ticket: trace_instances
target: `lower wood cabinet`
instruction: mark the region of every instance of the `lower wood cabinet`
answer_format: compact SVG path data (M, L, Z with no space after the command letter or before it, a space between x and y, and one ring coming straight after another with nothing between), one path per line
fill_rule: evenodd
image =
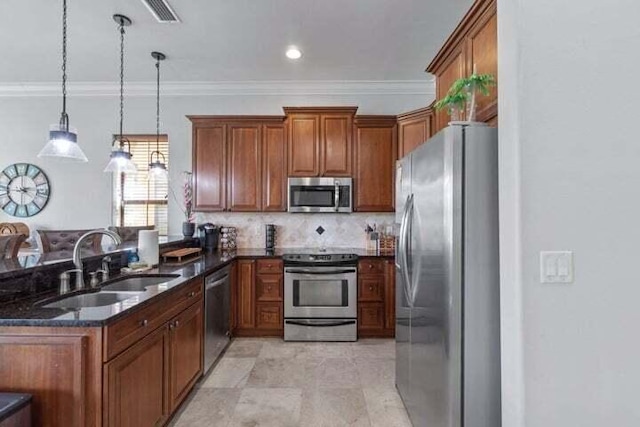
M358 334L360 338L371 337L393 337L395 333L395 268L393 259L369 258L359 260L358 267Z
M182 402L202 373L203 329L203 305L201 297L192 305L132 346L105 364L104 375L104 424L108 426L154 426L163 424Z
M237 268L237 277L234 287L237 293L236 304L232 304L232 310L237 313L231 317L239 319L233 332L237 336L283 336L283 325L284 307L283 296L284 292L283 285L283 260L276 258L261 258L256 260L252 259L241 259L236 262Z
M122 427L130 426L139 427L160 425L169 417L169 406L167 388L167 379L169 372L168 354L169 340L169 329L165 326L160 328L106 364L104 369L105 399L104 403L105 418L104 422L105 426Z
M169 341L170 349L169 356L170 375L169 388L170 408L172 412L176 409L189 392L201 374L203 369L202 353L203 349L203 304L194 304L169 323Z

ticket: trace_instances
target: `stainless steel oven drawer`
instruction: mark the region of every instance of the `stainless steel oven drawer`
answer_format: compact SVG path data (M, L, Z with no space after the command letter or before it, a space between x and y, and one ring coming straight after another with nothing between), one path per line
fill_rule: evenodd
M284 341L357 341L357 320L355 319L285 319L284 324Z

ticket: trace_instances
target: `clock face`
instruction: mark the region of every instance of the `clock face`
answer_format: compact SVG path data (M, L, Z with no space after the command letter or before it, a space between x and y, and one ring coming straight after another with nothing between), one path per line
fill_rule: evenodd
M41 211L46 205L50 196L50 192L49 181L44 172L34 165L25 163L16 163L5 168L0 175L0 206L7 214L17 217L30 217L35 215Z

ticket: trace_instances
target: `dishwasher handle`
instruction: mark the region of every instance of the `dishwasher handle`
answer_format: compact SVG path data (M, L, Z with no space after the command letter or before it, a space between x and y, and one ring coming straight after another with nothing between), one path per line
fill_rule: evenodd
M227 274L216 280L211 280L216 278L209 278L205 279L205 290L208 290L221 285L229 281L229 277Z

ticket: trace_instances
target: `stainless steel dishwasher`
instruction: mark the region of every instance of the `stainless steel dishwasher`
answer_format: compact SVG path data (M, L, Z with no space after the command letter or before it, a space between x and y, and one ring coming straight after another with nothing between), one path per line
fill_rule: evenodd
M230 340L230 271L230 267L225 267L220 270L210 275L205 278L205 328L204 361L204 369L205 373L209 370L218 357L228 344Z

